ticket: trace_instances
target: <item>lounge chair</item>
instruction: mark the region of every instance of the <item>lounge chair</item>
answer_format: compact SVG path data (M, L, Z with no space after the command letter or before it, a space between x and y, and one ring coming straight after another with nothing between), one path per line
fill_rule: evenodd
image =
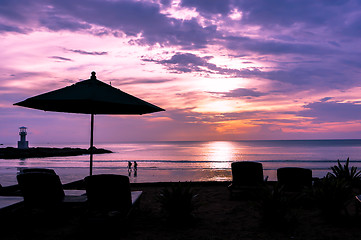
M85 195L75 196L69 196L65 195L59 176L55 174L47 172L29 172L17 175L17 180L22 194L24 198L25 207L32 209L34 208L43 209L58 207L65 203L85 203L87 199Z
M97 175L93 175L85 177L85 184L89 207L90 211L104 216L116 216L125 219L130 215L133 209L139 205L140 198L142 193L141 191L135 191L131 192L129 179L127 176L110 174L101 174Z
M15 207L20 206L23 202L23 198L19 196L0 196L0 214L5 212L8 210L14 209Z
M304 168L296 167L283 167L285 168L281 168L277 169L277 173L278 185L283 186L283 190L290 192L299 192L303 190L304 188L311 187L313 178L312 177L312 171L313 170Z
M53 169L41 168L24 168L20 170L20 174L27 173L35 172L46 173L54 174L56 175L55 171Z
M227 187L230 191L231 196L242 194L247 197L247 195L251 194L258 190L258 189L264 185L265 181L263 175L263 167L261 163L255 162L245 161L240 162L234 162L231 164L232 172L232 183Z

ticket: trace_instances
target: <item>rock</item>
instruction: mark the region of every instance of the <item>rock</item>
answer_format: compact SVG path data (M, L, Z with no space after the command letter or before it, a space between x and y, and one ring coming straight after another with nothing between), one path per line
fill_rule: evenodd
M54 157L57 156L74 156L86 154L90 154L90 149L72 148L68 147L64 148L52 148L40 147L24 149L20 149L11 147L7 147L5 148L0 148L0 158L5 159L28 158ZM104 149L98 149L94 147L93 150L93 154L113 153L112 152L112 151Z

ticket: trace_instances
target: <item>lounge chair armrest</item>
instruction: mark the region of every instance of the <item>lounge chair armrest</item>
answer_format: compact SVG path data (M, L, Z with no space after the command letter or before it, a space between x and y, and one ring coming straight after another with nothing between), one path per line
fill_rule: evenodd
M140 200L141 196L143 192L141 191L132 191L131 194L132 201L132 205L136 205Z
M69 196L65 195L63 199L63 203L83 203L87 202L87 197L86 195L76 196Z

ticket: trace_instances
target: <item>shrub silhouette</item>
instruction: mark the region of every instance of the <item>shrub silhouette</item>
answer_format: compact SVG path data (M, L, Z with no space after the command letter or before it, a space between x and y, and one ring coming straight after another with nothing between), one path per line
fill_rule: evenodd
M330 217L332 218L337 217L344 211L348 215L347 209L346 208L348 204L354 197L352 189L349 183L343 178L339 178L329 175L317 181L317 183L313 186L313 197L317 206L319 207L322 212L326 217Z
M287 195L284 190L284 186L276 184L271 187L266 185L259 193L257 204L262 218L263 224L276 228L282 229L290 227L295 220L295 216L293 214L291 207L296 199L297 197L291 195Z
M178 222L190 220L193 218L193 212L197 209L199 205L197 199L197 194L191 189L190 184L184 183L179 182L178 184L172 184L171 188L166 188L162 189L158 197L160 203L163 211L166 215L167 219L172 221Z
M357 170L357 167L351 166L353 167L349 167L349 158L347 158L345 165L341 165L340 160L337 160L337 165L331 167L332 173L328 173L326 177L333 178L342 179L353 187L357 187L360 186L361 178L361 170Z

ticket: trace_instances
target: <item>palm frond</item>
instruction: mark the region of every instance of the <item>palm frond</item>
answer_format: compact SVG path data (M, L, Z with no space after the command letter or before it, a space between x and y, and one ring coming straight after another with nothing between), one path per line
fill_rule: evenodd
M349 167L349 163L350 161L348 157L344 165L341 164L340 160L337 160L337 165L331 167L332 173L330 173L326 174L330 177L333 177L338 179L342 179L346 181L352 185L357 184L359 184L361 181L361 170L358 170L356 166Z

